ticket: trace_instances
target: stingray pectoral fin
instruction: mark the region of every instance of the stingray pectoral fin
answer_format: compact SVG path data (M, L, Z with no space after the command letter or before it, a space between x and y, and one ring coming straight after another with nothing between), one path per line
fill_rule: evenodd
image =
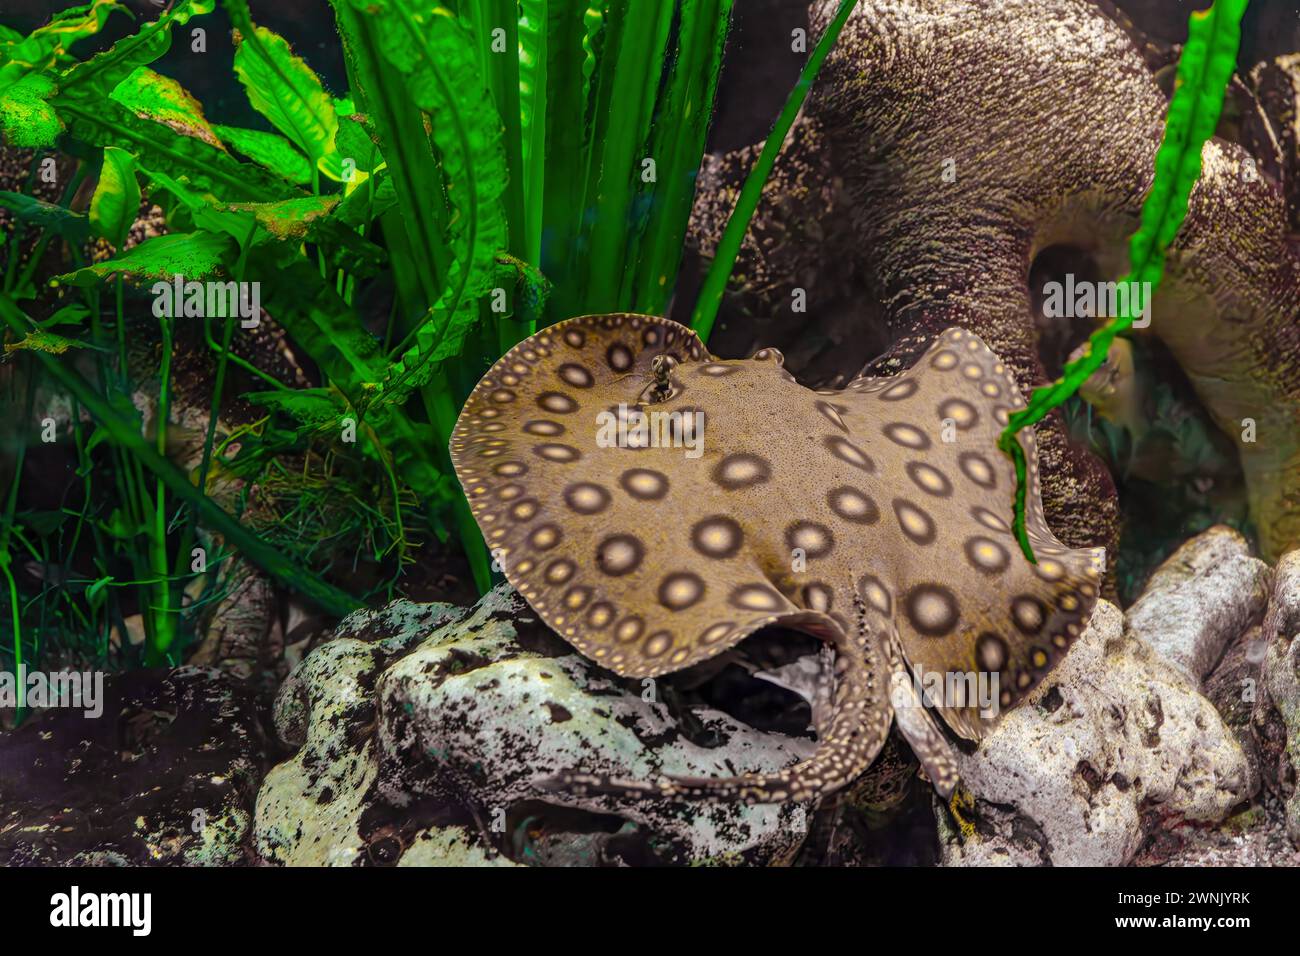
M996 444L1011 415L1025 407L1024 398L1006 366L977 335L955 327L942 333L923 357L882 392L871 392L880 385L868 383L859 402L885 401L898 433L894 440L909 452L905 467L915 487L895 504L909 544L906 561L890 583L896 596L894 611L900 654L911 672L924 680L941 679L946 690L933 701L934 714L961 738L979 741L1056 666L1082 632L1096 602L1104 564L1104 550L1069 548L1054 536L1043 512L1036 438L1031 428L1016 435L1027 460L1026 528L1037 562L1027 560L1012 534L1011 517L1016 481L1015 469Z
M928 712L901 655L891 641L891 662L890 699L898 727L921 764L926 775L937 792L947 800L961 781L954 752L942 730Z
M683 800L730 800L753 804L814 800L845 786L869 767L885 742L892 718L885 679L887 664L886 650L879 631L860 628L853 636L836 629L821 635L835 649L835 686L831 713L812 756L781 771L724 778L691 778L665 777L651 781L634 781L569 769L535 782L544 790L643 798L647 796Z

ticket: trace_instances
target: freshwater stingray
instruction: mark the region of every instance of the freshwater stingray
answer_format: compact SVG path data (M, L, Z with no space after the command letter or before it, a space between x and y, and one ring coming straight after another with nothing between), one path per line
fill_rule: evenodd
M451 436L451 456L473 512L506 576L549 626L588 657L622 676L646 678L686 668L719 654L759 628L776 625L815 635L833 648L831 706L816 726L818 747L811 757L779 772L726 778L621 780L565 769L549 783L579 791L769 802L815 798L847 785L874 761L895 718L938 791L948 797L958 781L949 745L924 701L962 738L978 740L1052 669L1080 633L1096 600L1105 551L1068 549L1054 537L1043 518L1034 436L1020 433L1028 463L1027 529L1038 564L1022 556L1009 527L1015 473L995 441L1023 397L997 356L977 336L956 327L943 332L913 367L892 378L857 378L838 391L813 391L798 384L773 348L736 362L713 358L692 330L656 316L617 314L574 318L537 333L502 357L474 389ZM935 675L945 687L952 675L981 675L998 690L989 708L970 695L926 694Z

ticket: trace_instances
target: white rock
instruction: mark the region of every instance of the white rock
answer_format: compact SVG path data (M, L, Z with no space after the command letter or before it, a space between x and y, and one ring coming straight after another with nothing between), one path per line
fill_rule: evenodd
M434 826L387 838L398 863L446 861L461 865L506 862L479 834L549 803L589 820L619 817L629 822L616 835L659 847L663 858L689 863L767 863L788 861L805 839L810 807L673 803L651 798L623 801L543 791L536 783L545 776L570 767L646 781L660 775L711 776L780 769L808 754L812 741L759 732L713 710L694 714L725 745L712 749L685 740L653 694L635 692L578 654L547 655L521 647L518 630L532 615L513 592L503 586L469 610L398 602L383 611L354 614L339 628L341 636L313 651L287 680L277 700L276 723L282 738L302 745L295 757L270 771L259 794L255 827L258 851L269 861L294 865L351 864L369 851L363 821L421 801L464 804L481 826ZM603 851L607 835L579 831L554 838L547 851L556 859L581 861Z
M1300 780L1300 639L1279 637L1269 642L1263 666L1263 677L1269 697L1285 725L1287 741L1285 755L1292 768L1291 792L1286 796L1285 811L1287 833L1293 844L1300 848L1300 786L1295 782Z
M1250 555L1248 542L1234 530L1220 524L1187 541L1155 571L1142 594L1125 615L1128 630L1179 668L1196 687L1222 657L1224 649L1262 619L1267 604L1271 572L1266 564Z
M1034 864L1115 866L1125 864L1141 846L1147 819L1216 822L1249 796L1247 759L1214 708L1181 672L1124 628L1122 614L1112 604L1100 600L1091 622L1054 673L983 740L974 754L959 758L962 779L977 799L978 833L965 840L949 829L943 836L942 856L946 865Z

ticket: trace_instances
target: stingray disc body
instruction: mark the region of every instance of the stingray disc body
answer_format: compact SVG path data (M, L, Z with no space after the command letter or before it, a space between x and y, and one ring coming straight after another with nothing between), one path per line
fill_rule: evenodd
M954 732L975 739L1046 675L1079 634L1094 603L1104 554L1064 547L1043 520L1033 435L1021 433L1029 464L1027 527L1039 563L1031 565L1019 551L1009 525L1015 473L995 443L1010 414L1025 404L1007 370L977 336L959 329L946 330L912 368L892 378L855 380L839 391L815 392L797 384L774 349L735 362L713 358L691 330L661 318L623 314L575 318L536 334L499 360L471 394L452 436L451 455L473 512L508 579L551 627L584 654L624 676L653 676L690 666L733 646L759 627L776 623L813 633L841 646L859 625L854 605L864 605L915 676L983 674L997 690L992 709L949 699L932 701ZM651 415L649 447L636 447L637 412ZM704 424L702 436L683 431L686 420Z

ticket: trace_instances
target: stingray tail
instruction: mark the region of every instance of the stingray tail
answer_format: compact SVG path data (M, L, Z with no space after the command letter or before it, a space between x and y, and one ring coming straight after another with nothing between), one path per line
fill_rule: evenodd
M815 800L847 785L869 767L885 742L893 713L889 704L884 653L875 635L863 627L854 636L838 631L826 637L835 650L833 706L825 727L818 727L818 746L812 756L780 771L721 778L664 777L646 781L568 770L536 782L543 790L637 798L700 801L734 801L752 804Z

